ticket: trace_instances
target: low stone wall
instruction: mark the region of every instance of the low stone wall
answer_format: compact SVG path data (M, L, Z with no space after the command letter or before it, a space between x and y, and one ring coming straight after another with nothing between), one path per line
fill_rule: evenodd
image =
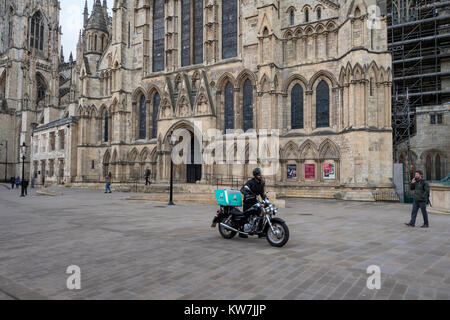
M430 186L430 201L432 205L428 210L431 212L447 214L450 214L450 185L436 184L431 183Z

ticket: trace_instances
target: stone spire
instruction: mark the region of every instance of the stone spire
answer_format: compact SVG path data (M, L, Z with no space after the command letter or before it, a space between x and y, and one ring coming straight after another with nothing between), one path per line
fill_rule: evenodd
M104 13L104 7L102 7L100 0L95 0L95 1L91 15L87 22L87 24L85 27L86 30L91 29L102 30L100 31L108 32L108 27L107 20Z
M88 22L89 15L88 8L87 0L85 1L84 14L83 12L84 18L84 26L85 28Z

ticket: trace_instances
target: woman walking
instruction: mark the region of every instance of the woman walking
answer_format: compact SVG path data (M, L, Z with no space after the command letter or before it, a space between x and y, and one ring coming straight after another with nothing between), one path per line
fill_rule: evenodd
M105 193L112 193L111 190L112 176L111 172L109 172L106 178L106 182Z

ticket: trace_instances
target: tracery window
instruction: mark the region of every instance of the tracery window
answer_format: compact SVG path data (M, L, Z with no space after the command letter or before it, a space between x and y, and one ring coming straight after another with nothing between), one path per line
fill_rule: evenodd
M160 103L160 95L157 93L155 93L153 97L153 106L152 125L152 138L156 138L157 136L157 135L158 115Z
M222 57L223 59L235 57L237 56L237 34L238 30L237 11L237 0L227 0L222 2Z
M322 80L317 87L316 92L316 127L318 128L325 127L329 127L330 123L330 100L329 87L326 81Z
M303 97L303 89L300 84L296 84L292 89L291 94L291 128L294 129L301 129L304 127L303 122L304 113L303 102L304 98Z
M229 81L225 87L225 98L224 102L225 114L225 130L230 129L234 129L234 90L233 85Z
M146 99L144 95L141 95L139 106L139 132L138 139L146 139Z
M194 64L199 64L203 62L203 0L182 0L182 32L181 36L182 46L182 51L181 55L182 61L182 66L186 66Z
M34 48L42 51L43 49L44 37L44 22L43 22L41 13L39 11L34 14L34 15L31 20L30 33L30 48Z
M153 7L153 72L156 72L164 70L164 61L165 39L164 35L165 31L164 24L165 24L164 13L164 0L154 0Z
M247 79L244 84L243 89L243 128L244 132L248 130L253 128L253 86L250 80L248 79Z

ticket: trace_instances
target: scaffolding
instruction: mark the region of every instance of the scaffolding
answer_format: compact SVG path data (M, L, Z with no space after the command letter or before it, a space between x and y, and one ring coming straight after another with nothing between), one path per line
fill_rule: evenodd
M416 107L438 105L450 100L450 87L442 86L442 79L450 76L450 71L441 68L441 60L450 58L450 1L412 0L387 0L388 16L388 48L392 54L393 74L392 97L392 116L394 153L396 156L400 144L406 142L408 150L408 162L411 166L409 140L416 132Z

